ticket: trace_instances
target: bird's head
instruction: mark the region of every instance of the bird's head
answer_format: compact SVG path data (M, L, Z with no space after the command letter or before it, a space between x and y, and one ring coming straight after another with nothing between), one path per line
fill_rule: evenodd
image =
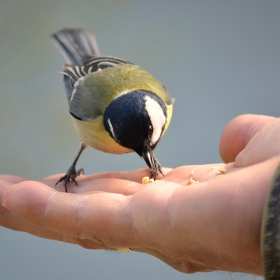
M150 168L154 168L154 159L152 151L156 146L162 135L166 124L167 116L166 107L164 103L155 93L145 90L135 90L117 96L107 107L104 114L104 127L111 137L122 146L132 149L139 155L144 158L145 161Z

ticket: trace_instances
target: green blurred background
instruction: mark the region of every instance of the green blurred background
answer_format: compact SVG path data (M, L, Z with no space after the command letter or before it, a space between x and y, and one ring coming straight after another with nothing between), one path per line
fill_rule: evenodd
M176 100L173 119L170 128L158 146L156 153L163 166L174 167L187 164L199 164L221 162L218 151L219 137L225 125L235 116L245 113L279 115L280 91L280 1L206 1L114 0L54 0L50 1L36 0L2 0L0 6L0 173L14 174L33 179L38 179L56 173L65 172L77 151L79 141L69 115L60 71L64 61L48 36L62 27L83 27L94 31L102 54L124 58L141 66L162 81ZM45 240L22 233L0 228L0 279L12 279L46 280L53 279L173 279L210 279L263 279L251 275L217 272L188 275L177 272L160 261L145 254L135 253L129 254L81 249L77 246ZM87 174L111 170L129 170L145 167L145 163L136 154L122 155L108 155L89 148L81 157L77 167L84 167Z

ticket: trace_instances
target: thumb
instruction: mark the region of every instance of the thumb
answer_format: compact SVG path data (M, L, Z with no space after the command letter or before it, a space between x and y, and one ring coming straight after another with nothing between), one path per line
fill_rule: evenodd
M230 162L235 161L237 166L246 166L258 163L280 153L280 145L278 144L280 139L280 119L273 117L261 115L241 115L230 122L225 128L222 134L220 142L220 152L222 159L226 162Z

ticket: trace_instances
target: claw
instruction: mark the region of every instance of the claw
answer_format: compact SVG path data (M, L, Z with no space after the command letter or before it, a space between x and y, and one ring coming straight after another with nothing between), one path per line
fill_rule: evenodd
M75 182L76 186L77 185L76 178L78 176L81 174L84 174L84 169L79 169L77 172L75 167L78 160L82 152L85 148L86 146L82 143L81 142L79 151L78 153L72 164L65 175L59 179L55 185L55 186L59 183L63 181L64 182L65 192L67 192L67 184L70 180Z
M155 156L154 155L152 151L153 150L145 150L143 151L142 152L142 156L147 164L150 168L151 174L151 178L155 180L158 175L159 171L164 177L164 174L162 170L162 168L159 162Z
M74 166L71 166L68 170L66 174L58 180L55 185L56 187L58 183L63 182L64 182L65 192L67 192L67 185L69 181L73 181L76 185L78 185L76 181L76 177L80 175L80 174L84 174L84 170L83 169L79 169L77 172Z
M151 169L151 179L152 177L155 181L156 180L156 176L157 178L159 171L164 177L164 174L161 166L159 162L156 158L157 157L153 156L153 161L154 163Z

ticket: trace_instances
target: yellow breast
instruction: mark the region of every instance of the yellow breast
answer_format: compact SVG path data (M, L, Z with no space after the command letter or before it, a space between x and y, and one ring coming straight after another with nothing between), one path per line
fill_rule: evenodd
M131 152L133 152L133 150L124 147L118 144L109 134L104 128L103 123L103 116L91 121L82 121L72 118L75 128L79 136L82 143L86 146L90 146L98 150L108 153L117 154L121 154Z

